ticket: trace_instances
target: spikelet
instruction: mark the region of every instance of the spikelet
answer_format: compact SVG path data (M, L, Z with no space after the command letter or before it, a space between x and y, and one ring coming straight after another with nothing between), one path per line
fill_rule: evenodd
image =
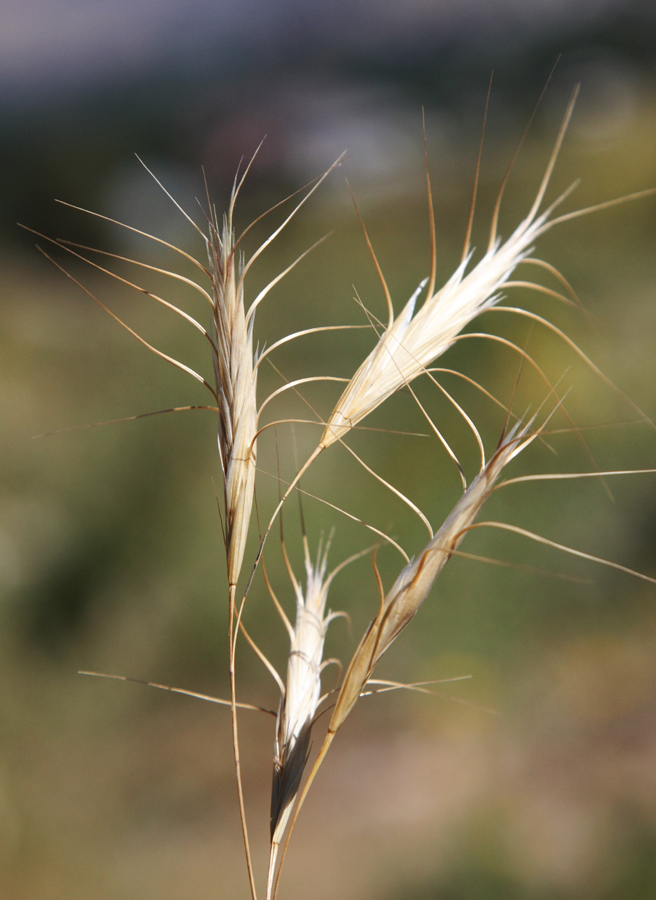
M233 217L237 196L250 167L251 162L239 181L235 180L228 211L220 228L215 212L210 220L210 233L207 247L209 258L209 273L212 283L212 330L213 358L219 414L218 444L224 476L225 528L228 580L232 592L235 588L243 561L254 496L257 451L258 415L256 392L258 364L253 352L253 327L257 308L267 294L313 247L306 251L262 289L246 311L244 305L244 280L252 264L277 236L341 160L341 155L332 166L320 176L284 220L260 246L247 262L237 257ZM274 346L292 339L296 335L289 335Z
M395 318L390 295L374 254L374 260L385 291L388 309L388 322L374 348L360 366L341 395L327 422L319 444L319 451L344 437L350 430L394 393L411 382L450 347L458 335L471 321L503 300L503 288L512 286L511 277L516 268L531 255L535 241L555 224L593 210L582 210L552 219L551 215L576 185L572 186L540 214L540 209L570 120L578 91L575 91L569 104L550 158L535 199L527 216L505 242L497 237L498 215L509 169L502 184L493 215L487 251L475 266L467 272L473 253L469 243L473 213L473 202L461 263L442 288L435 291L434 247L432 276L423 280L407 302L400 316ZM555 296L560 296L538 284L521 282L523 286L533 288ZM415 312L418 300L427 284L427 294L419 310ZM599 208L622 200L601 204Z
M270 879L273 873L278 849L297 796L310 749L311 732L321 697L321 672L324 667L323 652L326 633L331 620L343 614L325 611L329 588L336 574L355 557L351 558L338 565L326 579L327 559L331 541L323 548L321 542L318 549L316 563L312 562L306 536L303 535L306 581L305 591L295 578L285 552L285 559L296 597L296 615L294 627L290 627L290 647L286 682L278 711L271 799L271 846Z
M446 351L468 323L502 299L502 291L516 268L532 251L535 240L551 226L548 217L554 206L536 216L539 203L537 199L532 210L505 242L495 239L485 254L468 274L467 269L471 259L470 251L443 287L427 296L418 312L414 310L428 279L423 280L406 304L400 316L395 319L390 305L389 322L377 344L353 376L328 419L320 444L325 448L338 440L394 393L426 371L426 367ZM543 183L539 197L547 186Z
M360 696L381 656L413 618L428 595L435 580L474 522L492 491L495 483L505 466L534 440L538 433L528 433L531 423L520 430L520 422L502 440L496 452L464 493L439 530L420 554L403 568L386 597L382 599L378 614L365 633L352 658L342 684L328 729L329 734L336 734Z
M256 467L257 406L256 401L257 372L253 364L253 316L247 325L244 305L243 268L235 257L234 248L235 238L231 210L224 220L221 232L216 217L211 221L208 251L212 289L213 312L212 321L213 357L219 413L218 445L224 477L225 535L229 585L236 585L243 560L253 501Z

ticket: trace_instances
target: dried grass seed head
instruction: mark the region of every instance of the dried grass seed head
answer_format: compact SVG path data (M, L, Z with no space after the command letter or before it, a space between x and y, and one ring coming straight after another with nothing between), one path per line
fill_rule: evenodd
M233 221L234 208L239 191L253 161L253 157L240 178L236 177L228 210L221 227L215 212L210 217L210 237L207 241L212 287L213 325L212 332L214 365L219 409L219 429L218 442L224 476L228 581L232 588L236 585L243 561L254 496L258 431L257 386L258 361L253 355L253 329L257 308L269 292L309 251L302 254L262 289L246 311L244 304L244 280L253 263L280 233L333 169L341 163L341 155L332 166L319 177L283 221L262 243L246 263L235 251L244 236L267 212L251 223L236 242ZM278 342L293 339L293 335Z
M471 271L467 272L473 253L469 245L469 229L461 263L443 287L434 292L434 268L431 277L423 280L406 304L401 314L395 318L389 293L379 266L374 257L387 299L389 320L375 347L357 370L339 399L326 424L320 443L322 449L342 438L365 417L394 393L411 382L452 345L454 340L467 324L502 300L502 289L509 283L512 273L531 254L535 240L555 223L548 220L554 209L569 195L571 187L542 213L538 215L573 109L575 95L569 105L554 148L535 200L527 216L506 241L501 241L496 234L499 206L505 185L504 181L493 216L489 244L484 255ZM415 312L420 295L428 283L428 292L419 310Z
M213 356L219 411L218 445L224 477L225 532L229 584L236 585L244 555L253 502L256 466L257 405L256 401L257 371L253 364L253 316L247 324L244 306L244 270L235 253L235 238L232 223L233 198L229 215L225 217L221 234L216 219L211 220L208 249L212 289L213 311L212 326Z
M505 466L534 440L538 433L528 433L532 422L520 429L520 422L504 437L495 453L464 493L443 524L416 559L411 560L402 570L386 596L382 598L378 614L365 633L352 658L341 686L328 731L335 733L341 726L360 696L382 655L405 627L409 624L428 595L435 580L474 522L492 491L495 483Z
M315 564L311 559L307 540L304 536L306 583L304 590L295 577L287 560L296 600L296 619L290 637L290 648L285 691L281 700L277 728L271 810L271 835L273 843L278 843L286 826L293 801L297 795L307 759L312 726L321 697L321 674L323 667L323 650L328 625L339 613L325 612L329 587L334 577L349 560L341 564L326 578L327 559L331 540L323 547L320 541Z
M400 316L390 322L374 348L350 381L331 414L321 439L322 446L327 447L347 434L349 430L398 390L411 382L452 345L455 338L472 320L502 299L501 291L518 265L530 254L535 240L548 226L546 213L540 216L526 218L505 243L496 242L471 271L466 275L470 255L463 261L445 285L433 295L426 298L419 311L415 313L417 301L428 280L423 281L407 303Z

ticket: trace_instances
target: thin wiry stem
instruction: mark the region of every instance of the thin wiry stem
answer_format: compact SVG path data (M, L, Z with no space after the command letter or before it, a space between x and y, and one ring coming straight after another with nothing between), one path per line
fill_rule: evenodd
M543 269L551 274L567 289L571 296L571 298L582 311L586 312L572 285L562 274L557 268L544 260L534 257L525 257L520 265L532 265Z
M321 326L303 330L286 336L268 347L259 355L255 367L256 369L262 361L267 358L270 353L279 347L299 337L311 334L320 333L330 331L355 330L368 329L370 326L362 325L341 325L337 326ZM340 379L347 382L349 379Z
M214 398L217 399L217 395L215 391L205 379L191 368L160 351L146 341L113 312L75 278L45 252L42 248L38 247L43 256L51 262L100 306L116 321L149 350L175 367L189 374L208 389Z
M178 273L137 260L114 253L72 241L62 239L58 239L54 242L65 248L72 247L101 255L137 266L143 269L164 275L187 285L202 295L211 305L212 301L211 295L192 279L183 276Z
M470 377L459 371L452 369L440 367L432 367L426 370L427 374L436 372L455 375L456 376L477 388L481 392L496 404L500 409L506 410L506 405L499 400L480 384ZM435 383L439 386L439 381Z
M505 480L499 483L495 486L494 490L513 484L536 481L567 480L584 478L605 477L620 475L629 475L655 473L656 469L652 468L644 469L616 470L597 472L565 473L554 473L527 475Z
M647 197L652 196L656 193L656 188L650 188L597 204L562 215L550 221L548 224L550 228L558 224L596 212L614 207L628 202Z
M446 451L449 457L455 465L463 485L463 489L466 489L467 484L463 468L455 453L440 431L434 423L426 410L420 401L411 385L407 384L407 389L434 433ZM447 398L451 400L458 410L466 416L457 404L444 389L442 389ZM429 378L433 377L429 375Z
M237 240L235 244L235 249L237 249L244 238L258 223L299 194L306 190L316 183L323 176L317 176L270 207L257 217L246 227ZM230 209L230 215L232 213L237 196L252 164L256 155L263 143L262 141L250 161L239 182L239 185L233 188L234 193ZM235 186L237 180L235 177Z
M229 669L233 750L237 787L239 811L248 877L252 900L257 900L257 895L246 814L243 788L237 712L235 658L235 650L234 635L236 631L235 624L235 601L236 585L231 585L229 591Z
M356 213L360 222L368 249L373 261L386 301L388 313L388 323L387 328L391 328L394 320L394 311L390 292L385 278L377 258L370 239L363 219L358 208L355 198L347 182Z
M591 579L574 576L523 564L479 555L470 553L457 549L451 549L451 555L466 559L500 567L507 568L532 574L567 581L578 584L593 584Z
M476 165L473 191L466 232L461 259L461 263L465 263L470 253L470 242L473 225L474 215L477 196L483 147L493 78L493 72L489 82L484 111L482 132L480 140Z
M306 424L320 426L324 423L317 421L308 419L292 418L284 418L286 419L276 420L270 422L258 429L255 436L255 440L265 431L271 428L275 428L279 425L296 424Z
M434 210L428 159L428 149L426 133L426 127L424 111L422 107L422 125L424 148L426 183L428 204L429 220L430 254L430 272L427 291L427 296L432 296L436 284L437 262L436 231Z
M521 527L495 521L487 521L470 525L467 530L484 527L492 527L516 533L529 538L543 544L586 560L598 563L633 576L656 585L656 579L617 563L575 549L543 537Z
M327 500L298 487L297 484L292 484L292 489L295 489L300 494L316 501L336 511L355 522L363 526L380 537L396 549L408 563L409 557L402 547L392 538L384 532L371 525L364 520L350 513ZM257 469L261 473L277 480L289 487L289 483L280 477L261 468Z
M276 285L290 272L313 250L325 241L331 235L325 235L308 248L296 258L293 262L266 285L260 292L254 300L248 310L247 321L252 318L257 308L270 291Z
M334 169L340 165L346 154L344 151L338 158L323 174L306 194L284 221L271 234L260 246L250 258L244 268L240 278L242 282L248 272L255 261L281 232L322 183ZM252 316L254 309L250 308L247 317L247 326Z
M485 466L485 452L481 436L471 418L444 387L438 381L431 372L433 370L427 370L426 373L430 379L460 414L470 428L476 440L479 449L481 461L481 467ZM462 468L457 461L459 471L463 480L463 488L466 489L467 485ZM418 403L415 393L411 388L409 388ZM439 437L441 437L435 426L433 426ZM428 420L432 425L432 420Z
M535 291L540 292L559 300L567 305L578 309L579 307L577 303L552 289L534 282L515 280L517 281L509 281L504 284L504 290L510 288L522 288Z
M184 217L192 227L200 236L207 243L207 237L193 220L169 192L161 182L137 154L135 154L138 161L155 182L162 191L171 201L177 209L181 212Z
M194 257L180 248L162 239L112 218L58 199L56 202L67 207L117 225L127 230L149 239L179 254L201 270L207 277L211 277L208 269L204 266Z
M72 250L70 246L65 246L62 242L56 241L55 243L77 258L87 263L87 264L131 288L153 299L162 305L171 310L194 326L204 337L209 338L208 331L190 315L173 304L150 291L120 276L116 273L97 264Z
M134 264L148 270L154 271L171 277L193 287L212 303L209 294L194 281L169 271L91 247L62 239L53 239L35 230L25 226L21 226L27 231L59 247L78 259L118 281L151 298L173 311L189 322L206 337L209 338L207 331L191 316L176 306L144 288L120 276L116 273L96 263L71 248L75 247Z
M538 110L546 93L547 88L552 78L560 57L559 56L547 78L537 102L534 107L516 148L504 174L495 205L492 217L488 249L489 253L493 248L497 238L497 232L498 222L502 200L508 180L513 169L518 156L528 134Z
M284 694L284 684L275 668L247 631L243 623L240 620L239 627L241 631L251 648L270 674L283 694Z
M192 697L228 707L231 707L231 701L200 693L188 690L126 676L96 672L87 670L78 670L77 674L115 680L143 685L170 692ZM267 708L251 704L243 703L238 702L237 705L240 709L252 710L266 713L270 715L276 716L276 712Z
M574 108L580 89L580 85L577 85L569 102L558 136L539 189L532 207L529 213L530 220L536 215L544 197L560 151Z
M578 346L575 342L560 329L548 320L530 311L519 308L504 306L489 307L485 312L510 312L533 320L546 327L562 339L590 368L602 381L610 387L637 412L647 422L656 429L656 424L628 397L606 376Z
M214 412L218 411L217 407L201 405L189 405L191 406L176 407L164 409L106 421L91 423L59 429L32 436L34 439L68 433L108 425L123 423L149 417L160 415L171 412L195 410L208 410Z
M456 336L454 342L472 339L485 339L502 345L508 347L516 352L525 360L530 364L546 385L550 390L552 386L547 376L534 359L524 350L512 341L501 336L484 332L468 332L468 333ZM506 406L501 404L505 411Z
M291 837L301 808L322 763L329 750L335 735L335 734L329 731L325 738L318 755L309 774L305 785L298 799L291 822L289 826L278 869L272 893L267 893L267 900L276 900L278 892L281 873Z
M523 350L511 341L500 336L487 333L479 333L471 332L456 337L453 341L465 340L471 338L481 338L488 339L508 347L519 353L522 358L531 364L534 369L540 376L551 392L553 387L546 375L534 360ZM576 434L586 454L596 469L596 463L592 454L579 430L577 429L563 405L562 410L571 426L571 430ZM611 502L613 498L605 482L602 482L605 490ZM509 309L506 307L500 307L504 309ZM550 324L545 320L545 324Z
M424 690L427 686L436 684L457 682L471 679L473 675L465 675L461 676L455 676L447 678L412 683L408 684L382 679L369 679L367 685L381 685L385 689L375 693L381 693L390 690L404 689L415 690L428 694L433 693L428 690Z
M295 389L298 385L323 381L342 382L340 383L348 382L347 378L332 376L312 376L289 382L272 392L261 405L258 411L258 418L271 400L287 390L291 389ZM325 426L325 422L321 423Z
M370 467L344 442L340 441L342 445L356 460L366 471L387 488L417 514L427 529L431 538L433 535L432 529L430 523L426 517L416 505L400 491L380 476Z
M496 716L501 716L500 712L494 709L457 697L437 691L425 689L411 685L397 684L392 683L389 687L383 687L375 690L365 691L359 696L362 698L370 696L374 696L396 690L405 689L451 701L452 702L464 705L484 713ZM450 681L463 680L472 676L463 676L459 679L444 679ZM367 684L378 683L377 679L371 679Z

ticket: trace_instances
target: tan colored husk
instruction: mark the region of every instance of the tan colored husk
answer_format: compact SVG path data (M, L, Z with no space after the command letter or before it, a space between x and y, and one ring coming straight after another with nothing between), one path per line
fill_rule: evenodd
M228 578L231 591L235 589L243 561L253 502L255 484L258 424L256 394L258 365L253 356L253 327L257 308L267 294L309 251L305 252L265 287L252 302L247 312L244 308L244 279L252 264L282 230L341 160L343 153L305 194L286 218L259 247L246 263L237 258L233 218L237 195L250 166L234 185L228 212L221 228L215 214L211 220L208 247L212 285L213 325L213 354L219 412L218 444L224 476L225 526Z
M503 469L511 460L535 439L536 433L528 434L528 425L517 434L517 426L504 439L495 453L460 499L439 530L416 559L405 566L381 604L378 614L365 633L352 658L342 683L329 726L329 733L337 732L360 696L381 656L412 619L426 598L436 578L477 517Z
M252 330L253 316L247 326L244 304L242 272L238 268L234 252L234 234L230 215L224 221L221 235L216 220L211 225L209 248L210 271L212 280L214 360L219 416L218 444L224 476L225 534L229 585L236 585L243 560L253 500L256 466L256 447L257 417L256 394L257 373L253 365Z

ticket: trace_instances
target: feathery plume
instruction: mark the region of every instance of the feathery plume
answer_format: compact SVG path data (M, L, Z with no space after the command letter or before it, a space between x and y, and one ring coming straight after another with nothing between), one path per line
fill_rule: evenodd
M388 322L375 346L351 379L328 419L316 453L344 437L350 430L394 393L411 382L450 347L464 327L482 313L495 307L503 298L503 289L518 286L527 287L572 302L538 283L510 281L512 274L522 262L531 262L555 273L560 280L565 281L548 263L531 259L535 241L555 225L582 215L653 194L653 189L639 192L552 218L552 214L577 186L576 181L543 211L539 212L569 124L578 92L578 87L570 101L544 175L529 213L507 240L503 241L497 236L499 210L510 167L503 181L493 214L488 245L485 254L471 270L467 272L473 253L470 240L473 203L461 263L443 287L435 292L435 248L433 242L433 264L430 277L423 280L407 302L401 314L395 318L390 293L368 237L364 232L387 299ZM510 311L526 315L558 333L606 381L605 377L569 338L544 319L534 314L514 309ZM427 284L427 295L419 310L415 312L417 302ZM429 197L432 225L432 206L429 181Z
M528 215L504 243L495 234L496 216L488 249L471 271L467 272L473 253L467 244L460 264L443 287L433 293L433 277L421 308L414 312L421 293L429 282L428 278L423 280L407 302L400 315L395 318L388 292L388 323L376 345L353 376L331 413L320 441L321 447L327 447L338 440L394 393L411 382L450 347L458 334L476 317L499 302L513 272L531 254L535 240L552 226L549 216L570 191L562 195L542 213L538 213L572 110L573 100L569 107L550 161L535 201Z

